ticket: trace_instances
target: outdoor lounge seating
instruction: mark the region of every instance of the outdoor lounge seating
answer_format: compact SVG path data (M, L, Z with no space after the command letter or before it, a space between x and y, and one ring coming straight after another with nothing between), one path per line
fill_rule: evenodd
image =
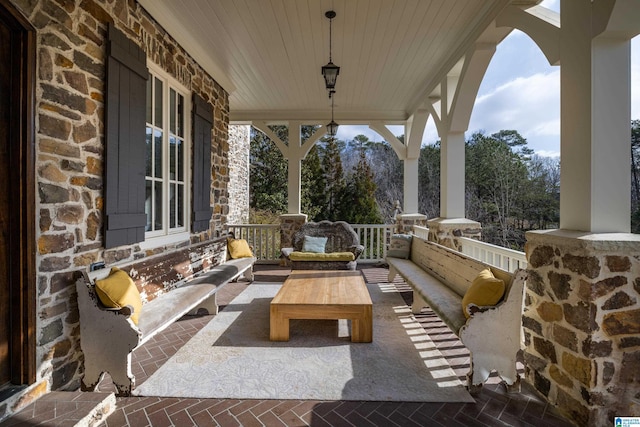
M80 316L81 347L84 354L84 376L81 383L83 391L93 391L102 378L105 372L109 373L120 396L129 396L135 385L135 379L131 369L131 352L185 314L195 313L203 307L211 314L217 314L216 292L224 285L242 275L249 281L253 281L253 265L256 259L252 256L224 260L221 264L210 267L216 261L210 259L211 243L190 246L170 254L145 258L130 263L117 265L117 269L108 268L85 272L76 283ZM117 298L99 281L108 278L129 280L128 286L132 287L113 309L103 305L105 291L111 299ZM138 292L141 296L137 299L129 297ZM223 245L224 240L220 239L216 244Z
M469 257L459 252L414 236L412 237L409 259L387 257L390 283L398 273L413 289L414 301L412 307L413 313L419 313L423 307L429 306L460 339L471 353L470 370L467 376L469 392L478 392L493 370L497 372L511 390L520 390L520 378L516 369L516 357L522 346L522 318L524 287L527 276L525 270L519 270L512 274ZM481 272L488 268L493 275L504 282L504 296L493 306L479 306L473 303L463 306L463 301L467 302L465 296Z
M300 229L295 232L292 238L293 247L281 249L282 256L290 263L292 270L299 269L322 270L356 270L357 260L365 248L360 244L358 235L349 224L343 221L321 221L319 222L309 222L302 225Z

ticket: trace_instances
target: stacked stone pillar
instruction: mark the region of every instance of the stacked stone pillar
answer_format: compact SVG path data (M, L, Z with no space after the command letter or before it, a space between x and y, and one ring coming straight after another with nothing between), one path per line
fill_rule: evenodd
M613 416L640 416L640 236L621 233L595 234L558 230L528 232L526 251L529 268L523 323L525 335L526 378L553 404L579 425L586 426L613 425Z
M307 222L307 214L284 214L280 216L280 238L281 248L292 247L292 239L293 235L303 224ZM286 261L282 258L281 262L284 267Z
M397 214L396 217L396 232L402 234L411 234L414 225L420 226L427 227L427 216L422 214Z
M479 222L463 218L448 219L444 218L436 218L427 221L429 229L429 240L458 251L462 252L462 245L458 238L465 237L480 240L481 236L481 225Z

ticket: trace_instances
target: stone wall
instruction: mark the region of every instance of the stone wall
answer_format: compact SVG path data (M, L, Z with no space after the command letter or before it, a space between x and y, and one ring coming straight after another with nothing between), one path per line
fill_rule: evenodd
M108 264L118 261L142 258L155 253L171 251L175 247L162 247L145 250L136 245L104 250L102 239L105 61L107 24L112 23L147 51L148 61L156 63L185 86L198 93L214 105L214 125L212 141L212 191L213 213L210 231L191 236L191 242L205 241L223 234L229 213L227 188L229 180L228 95L134 0L118 0L102 1L10 0L35 27L37 52L36 103L37 239L37 383L29 390L75 389L82 369L76 296L73 284L80 271L95 261L103 260ZM173 246L183 246L191 243L187 241ZM25 403L26 397L17 406Z
M280 247L284 248L293 247L293 234L300 229L302 225L306 223L308 218L307 214L284 214L280 216ZM281 260L281 265L286 265L286 261L283 257Z
M229 166L230 174L228 187L229 199L229 213L227 219L229 224L240 224L247 223L249 218L249 175L250 125L229 125Z
M529 269L524 316L526 377L541 393L579 425L588 426L613 425L613 416L640 416L640 236L624 234L598 235L557 230L553 231L527 233L526 251Z

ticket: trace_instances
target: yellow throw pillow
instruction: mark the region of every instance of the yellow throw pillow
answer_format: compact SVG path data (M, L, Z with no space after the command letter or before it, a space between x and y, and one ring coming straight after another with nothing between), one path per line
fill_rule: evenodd
M462 300L462 307L465 317L469 318L470 316L467 310L468 304L474 304L478 306L492 306L497 304L503 297L505 290L505 284L503 280L495 278L491 270L487 268L478 274L465 294Z
M133 323L137 325L142 306L141 296L134 282L126 272L121 270L116 267L113 267L108 277L104 279L96 280L95 290L102 304L110 308L121 308L128 305L133 306L133 312L131 316Z
M252 257L253 255L248 243L245 239L237 239L227 238L227 245L229 254L232 259L242 258L247 257Z

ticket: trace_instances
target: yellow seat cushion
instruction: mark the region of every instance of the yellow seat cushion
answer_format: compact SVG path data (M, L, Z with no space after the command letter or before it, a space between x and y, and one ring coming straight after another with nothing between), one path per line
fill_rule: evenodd
M121 308L128 305L133 307L133 312L131 316L133 323L137 325L142 306L141 296L134 282L126 272L121 270L116 267L113 267L108 277L104 279L96 280L95 289L98 296L103 305L110 308Z
M251 249L245 239L239 239L227 238L227 246L229 254L232 259L251 257L253 256Z
M505 284L503 280L495 278L491 270L487 268L480 272L474 280L462 299L462 308L465 316L469 318L470 316L467 310L468 304L474 304L481 307L484 306L495 306L502 298L505 291Z
M295 251L290 254L289 259L293 261L353 261L355 258L354 254L350 252L317 253Z

